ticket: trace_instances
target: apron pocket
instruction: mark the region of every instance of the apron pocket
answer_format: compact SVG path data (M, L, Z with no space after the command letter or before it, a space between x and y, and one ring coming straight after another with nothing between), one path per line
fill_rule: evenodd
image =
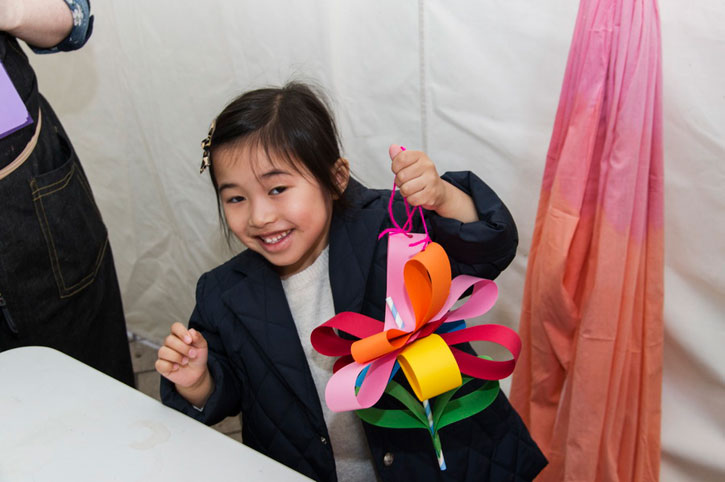
M108 235L100 213L96 205L88 182L78 163L76 154L70 148L70 157L62 166L31 179L30 184L36 214L46 243L51 264L61 298L67 298L82 290L94 281L108 246Z

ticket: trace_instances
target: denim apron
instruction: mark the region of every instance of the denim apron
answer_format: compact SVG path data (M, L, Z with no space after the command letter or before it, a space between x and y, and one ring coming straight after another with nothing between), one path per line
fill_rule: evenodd
M39 345L55 348L131 386L134 382L121 297L106 228L79 160L60 122L48 103L39 93L34 72L16 39L0 31L0 59L35 122L0 140L0 302L0 351L22 346Z

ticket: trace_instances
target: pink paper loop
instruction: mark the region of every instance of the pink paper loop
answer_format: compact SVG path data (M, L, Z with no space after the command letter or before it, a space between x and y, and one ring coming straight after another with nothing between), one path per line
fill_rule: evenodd
M384 391L395 363L396 358L400 349L368 364L351 363L341 368L331 376L326 387L325 394L326 403L330 409L335 412L364 409L373 406L380 398ZM364 379L356 395L356 380L365 367L369 367Z
M451 322L460 320L473 318L484 314L490 310L496 302L498 291L497 285L493 281L466 275L460 275L452 280L449 297L439 312L433 318L434 320L446 315L446 322ZM449 312L450 308L454 305L467 290L473 286L473 292L467 301L459 307L454 310Z

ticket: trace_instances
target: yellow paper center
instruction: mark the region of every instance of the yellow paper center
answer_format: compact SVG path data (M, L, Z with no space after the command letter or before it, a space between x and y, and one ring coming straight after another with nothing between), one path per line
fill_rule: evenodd
M441 337L435 334L431 334L426 337L415 341L404 349L398 357L398 361L416 396L421 401L437 396L461 385L462 379L458 365L449 347Z

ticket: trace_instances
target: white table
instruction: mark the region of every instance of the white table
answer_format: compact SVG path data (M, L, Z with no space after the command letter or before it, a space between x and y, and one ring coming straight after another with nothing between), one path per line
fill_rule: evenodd
M175 481L293 481L309 479L277 462L119 382L114 379L55 350L42 347L24 347L0 353L0 481Z

